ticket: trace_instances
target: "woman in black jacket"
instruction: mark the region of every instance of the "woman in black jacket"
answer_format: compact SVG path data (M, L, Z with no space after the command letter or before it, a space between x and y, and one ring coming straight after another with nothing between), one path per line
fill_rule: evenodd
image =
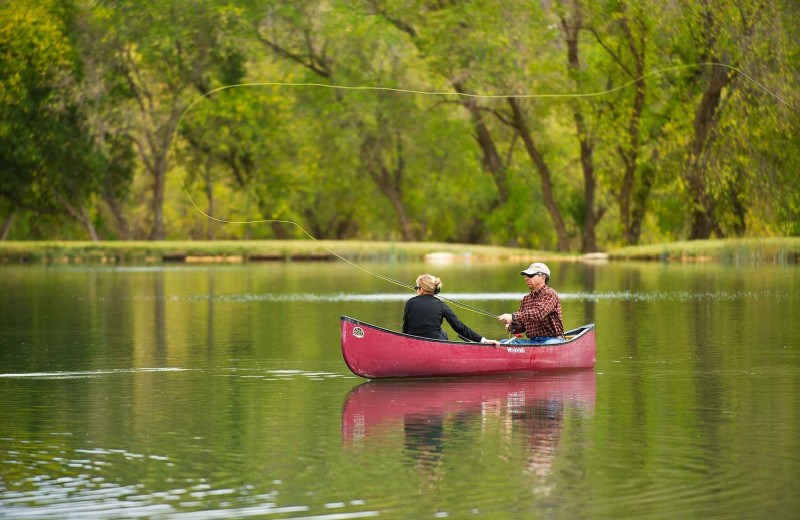
M403 317L403 325L402 332L407 334L434 339L447 340L447 335L441 326L445 319L457 334L471 341L486 343L499 344L494 340L488 340L462 323L448 305L433 295L440 293L442 284L441 279L427 273L417 277L415 289L418 295L406 301Z

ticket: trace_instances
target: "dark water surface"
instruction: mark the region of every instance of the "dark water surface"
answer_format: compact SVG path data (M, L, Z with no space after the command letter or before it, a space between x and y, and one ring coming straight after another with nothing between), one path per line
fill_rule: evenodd
M796 267L638 264L552 264L552 286L561 294L566 328L597 323L596 369L560 374L466 379L368 382L351 374L340 357L339 316L343 314L397 330L408 291L341 263L201 267L97 268L0 267L0 518L162 518L166 519L283 518L347 519L377 516L387 518L796 518L800 509L800 269ZM418 273L433 272L444 279L444 295L497 314L515 310L526 288L518 273L523 264L460 265L374 264L366 267L411 284ZM502 325L486 316L456 308L463 321L487 337L501 337Z

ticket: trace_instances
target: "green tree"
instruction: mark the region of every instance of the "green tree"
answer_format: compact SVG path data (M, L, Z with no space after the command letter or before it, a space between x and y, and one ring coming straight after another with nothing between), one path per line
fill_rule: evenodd
M623 243L631 245L638 242L650 192L653 182L654 168L648 167L647 160L654 160L655 149L645 161L641 155L645 147L652 139L646 111L648 84L645 77L653 45L652 26L658 11L658 5L618 0L593 4L583 27L606 53L608 62L604 64L600 61L602 68L607 71L608 85L633 83L632 88L625 89L599 102L608 113L601 131L608 136L604 141L612 144L620 164L621 174L610 176L618 206L620 226Z
M382 25L362 11L346 3L338 9L330 9L322 2L274 2L269 4L256 4L248 14L256 38L274 55L293 65L309 81L320 81L350 85L398 86L415 73L408 63L409 46L402 40L384 33ZM418 240L421 230L412 223L409 191L420 172L408 170L409 154L416 150L413 122L419 110L417 102L412 98L376 92L354 93L338 91L334 93L306 94L301 98L316 106L316 100L325 104L335 103L335 107L319 107L316 113L324 115L324 121L343 134L334 142L345 148L351 172L346 175L356 183L363 174L389 203L400 235L405 240ZM344 31L348 38L338 37Z
M775 155L771 142L786 140L785 134L793 125L787 118L791 114L761 87L774 91L793 91L786 86L797 84L788 67L797 42L791 39L792 21L797 21L797 9L781 3L737 2L720 0L701 4L682 2L680 22L674 25L675 52L689 63L711 63L683 73L677 95L683 97L687 110L676 112L674 121L684 134L682 151L679 145L673 152L673 161L682 162L681 187L689 205L688 237L692 239L745 234L751 209L766 206L758 197L763 194L763 176L776 181L767 183L777 191L794 189L783 183L781 170L792 170L791 153ZM756 77L762 86L752 82Z
M92 240L97 240L98 236L88 205L99 188L100 179L106 167L106 159L98 149L88 123L85 108L80 102L80 64L66 27L72 14L70 4L62 2L31 1L0 4L0 53L4 58L0 64L0 154L3 165L3 175L0 179L0 196L10 202L12 216L18 208L42 214L65 214L75 218L86 228ZM6 218L3 230L3 237L9 234L11 218Z
M214 86L212 79L231 65L224 52L228 47L225 42L230 18L226 3L209 0L195 0L190 2L173 2L166 6L161 2L93 2L85 4L99 38L92 43L103 56L103 67L111 75L110 80L123 79L125 96L129 101L121 112L118 123L132 139L141 163L151 180L150 224L149 239L165 239L163 204L165 199L166 176L170 168L170 157L178 120L194 91L208 91Z
M413 12L402 3L368 1L374 10L410 36L431 69L445 79L452 89L466 95L458 99L473 123L473 135L482 155L484 169L495 182L497 196L485 211L495 215L489 219L495 229L504 222L517 221L522 216L531 220L534 211L543 205L556 237L556 249L563 251L569 250L569 232L563 213L572 190L568 176L559 170L567 165L558 158L560 132L552 133L552 123L543 123L559 115L563 106L559 103L535 103L511 96L492 100L482 100L472 94L496 93L501 94L526 93L565 88L566 75L557 71L559 44L551 27L557 18L534 5L515 5L490 0L476 3L429 4L421 2ZM520 242L515 226L493 233L496 239L509 231L515 235L511 242ZM529 190L537 203L535 208L520 192ZM516 167L520 148L528 166ZM527 177L535 171L540 181L536 187ZM537 225L537 232L542 233L545 228Z

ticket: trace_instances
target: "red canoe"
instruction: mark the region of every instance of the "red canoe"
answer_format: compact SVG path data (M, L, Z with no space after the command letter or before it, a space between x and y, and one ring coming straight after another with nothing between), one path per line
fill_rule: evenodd
M362 322L346 316L341 316L341 344L344 361L354 374L370 379L387 378L456 376L520 373L525 372L543 372L563 369L592 368L595 362L596 353L594 323L565 332L568 341L555 345L534 346L530 345L502 345L498 347L486 344L428 339L395 332Z

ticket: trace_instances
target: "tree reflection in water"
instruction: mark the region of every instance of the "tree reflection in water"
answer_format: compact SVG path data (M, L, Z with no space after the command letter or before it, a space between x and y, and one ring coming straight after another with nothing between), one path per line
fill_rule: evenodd
M411 413L403 416L404 442L405 450L416 463L417 469L433 481L437 481L442 474L436 470L440 467L445 447L445 433L444 416L435 414Z
M353 389L346 398L342 415L342 433L344 445L360 447L370 443L384 444L402 427L404 450L427 481L436 483L443 475L442 462L456 434L479 428L485 435L490 430L498 430L502 442L509 446L521 435L524 440L527 458L526 466L540 492L547 493L546 478L551 470L564 427L566 409L571 408L583 413L590 413L594 410L596 383L593 369L564 373L441 379L367 382Z

